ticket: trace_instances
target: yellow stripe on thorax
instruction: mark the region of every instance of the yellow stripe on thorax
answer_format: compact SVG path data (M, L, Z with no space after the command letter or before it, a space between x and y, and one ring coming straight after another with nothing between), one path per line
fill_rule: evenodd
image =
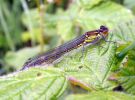
M89 42L93 41L96 37L94 34L93 36L87 37L85 40L85 42Z

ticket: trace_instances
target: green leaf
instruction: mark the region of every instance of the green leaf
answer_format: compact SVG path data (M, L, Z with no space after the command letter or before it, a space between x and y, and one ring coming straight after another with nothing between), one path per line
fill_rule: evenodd
M110 1L104 1L103 3L99 4L99 5L87 10L86 11L85 6L81 9L77 19L77 21L82 28L86 30L87 30L99 27L99 25L106 25L110 27L111 28L113 28L118 24L122 22L125 22L130 20L134 18L134 17L130 10L129 10L125 8L120 5L117 4ZM90 3L89 1L88 3Z
M120 70L118 74L120 76L116 77L118 78L118 82L122 85L125 91L129 93L135 94L135 53L134 55L135 48L132 50L128 51L128 54L126 56L126 60L123 62L121 63L123 63Z
M66 89L67 85L67 81L66 77L65 77L63 72L57 69L52 69L34 68L30 68L30 69L20 72L16 72L8 75L6 76L0 77L0 99L3 100L10 100L8 99L17 100L34 100L32 99L44 100L57 99L63 92Z
M81 81L86 83L87 84L91 87L96 89L107 88L105 89L110 89L115 86L111 84L108 80L108 78L111 72L112 67L112 63L116 62L115 61L114 56L115 58L115 53L116 47L115 43L107 42L109 43L102 43L98 45L95 45L86 47L83 53L83 58L82 55L82 48L78 48L78 50L72 50L74 51L68 54L67 55L69 56L64 56L62 61L61 61L55 65L55 66L60 68L66 72L67 72L67 75L72 76ZM101 47L102 45L103 47L103 48ZM110 38L109 40L111 40Z
M89 9L93 7L94 6L98 5L101 1L104 1L102 0L78 0L76 1L79 6L85 8L85 9Z
M115 30L114 28L113 32L115 36L116 41L119 43L121 44L119 45L123 44L127 44L126 43L129 45L133 43L131 42L134 42L135 38L135 33L134 35L135 31L135 30L133 26L135 25L135 20L129 20L131 21L123 22L119 23L117 26L116 28L115 26Z
M71 95L66 98L66 100L134 100L135 98L134 96L126 94L119 92L109 92L105 91L107 92L103 91L99 91L97 92L93 92L89 94L83 94Z
M68 41L72 39L77 35L72 33L75 33L74 29L75 31L75 26L74 28L72 20L68 19L66 20L59 20L57 27L58 33L61 37L63 39L61 40Z

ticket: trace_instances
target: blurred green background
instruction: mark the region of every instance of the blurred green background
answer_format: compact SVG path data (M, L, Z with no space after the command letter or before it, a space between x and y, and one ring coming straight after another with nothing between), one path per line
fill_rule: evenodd
M6 74L13 71L20 69L24 63L28 58L46 51L56 47L59 45L64 43L84 33L84 32L99 28L101 24L102 25L106 25L112 31L116 30L120 33L125 33L123 34L115 34L116 40L122 43L129 43L135 39L133 35L126 34L129 33L134 33L135 31L133 26L135 25L134 19L135 9L135 0L1 0L0 3L0 75Z

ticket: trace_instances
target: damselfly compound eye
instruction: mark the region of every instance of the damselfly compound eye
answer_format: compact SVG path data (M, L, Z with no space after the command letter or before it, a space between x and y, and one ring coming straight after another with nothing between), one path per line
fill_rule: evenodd
M108 32L108 28L107 27L102 25L101 27L100 25L100 31L103 32Z
M102 25L101 27L100 25L100 29L109 29L107 27Z

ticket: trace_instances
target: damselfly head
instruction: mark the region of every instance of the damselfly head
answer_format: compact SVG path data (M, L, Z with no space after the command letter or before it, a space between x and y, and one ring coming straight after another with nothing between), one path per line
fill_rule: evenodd
M101 25L99 30L100 34L102 34L105 38L108 34L109 29L105 26L102 25L102 27Z
M84 35L85 35L85 41L83 42L87 43L91 42L96 41L97 38L100 39L104 37L104 38L108 36L108 31L109 31L107 27L103 26L100 26L100 29L86 32Z

